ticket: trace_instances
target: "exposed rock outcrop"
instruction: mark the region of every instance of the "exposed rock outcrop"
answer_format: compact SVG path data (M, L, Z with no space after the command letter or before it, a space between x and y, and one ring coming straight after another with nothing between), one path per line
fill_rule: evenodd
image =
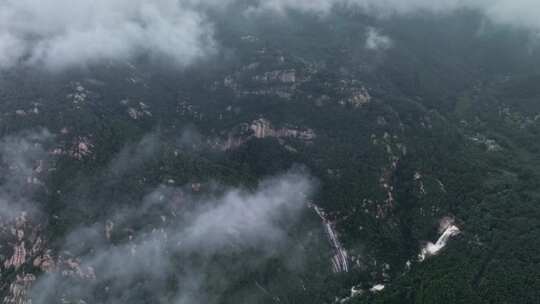
M20 243L13 246L13 253L11 257L4 262L4 267L7 268L5 269L14 267L13 268L17 269L25 263L27 254L24 241L20 242Z
M295 83L297 78L296 75L296 70L292 69L293 70L278 70L269 72L265 72L265 73L261 75L257 75L253 77L253 80L259 82L268 83L273 82L277 82L289 84Z
M29 291L31 286L36 279L35 275L22 273L23 274L17 274L15 280L10 284L7 296L1 301L5 304L31 304L32 302L29 296Z
M294 138L302 140L308 142L314 140L316 136L315 132L311 129L307 129L301 130L297 128L281 128L277 129L273 128L271 122L263 118L261 118L252 122L249 128L253 131L254 138L265 138L269 137L282 138Z
M255 120L248 124L244 124L239 126L232 131L228 133L226 140L220 140L208 141L211 147L226 151L237 148L254 138L260 139L269 138L275 138L279 140L281 144L285 146L285 139L295 139L310 145L317 136L314 130L307 128L300 128L292 126L277 128L275 128L271 122L263 117ZM291 150L291 147L286 148Z

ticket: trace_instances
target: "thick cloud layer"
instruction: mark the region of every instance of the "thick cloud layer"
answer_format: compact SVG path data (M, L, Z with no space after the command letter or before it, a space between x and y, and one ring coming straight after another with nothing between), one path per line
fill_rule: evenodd
M78 66L111 60L128 60L140 54L148 54L178 65L185 65L213 50L212 29L207 23L203 15L189 8L189 3L184 3L174 0L146 1L142 0L81 0L77 1L59 0L1 0L0 5L0 68L5 68L20 64L42 64L49 68L63 68L69 66Z
M163 0L155 1L133 0L80 0L75 2L66 0L0 0L0 70L23 64L44 66L55 69L121 60L130 60L140 55L148 55L161 61L171 62L178 66L184 66L217 51L213 36L213 26L206 13L208 9L219 10L233 4L239 5L240 0ZM337 6L352 6L378 16L391 16L395 14L408 14L418 12L445 13L464 8L478 10L494 22L540 30L540 4L533 0L332 0L253 0L252 5L244 6L245 12L266 13L271 11L284 14L291 9L321 15L327 14Z

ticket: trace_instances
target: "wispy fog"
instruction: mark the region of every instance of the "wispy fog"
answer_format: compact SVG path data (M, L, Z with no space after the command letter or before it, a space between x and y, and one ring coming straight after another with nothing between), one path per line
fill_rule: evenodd
M0 217L5 220L9 220L17 216L23 211L33 211L37 210L35 203L31 202L32 198L31 195L42 183L41 178L46 172L46 161L48 157L45 146L54 137L48 131L44 130L38 131L29 131L14 135L5 137L0 140Z
M80 226L70 231L60 247L54 254L57 265L69 263L76 265L77 272L53 271L41 275L32 287L31 297L34 303L56 303L60 299L67 301L74 299L94 299L99 294L98 298L108 303L125 303L127 297L136 297L140 292L155 295L174 290L162 299L168 303L208 303L219 301L222 292L228 288L229 274L241 272L246 265L254 266L264 263L277 254L285 252L292 257L294 253L287 245L291 240L287 229L299 222L303 211L308 212L306 203L312 192L313 186L310 178L301 172L293 170L281 175L265 179L252 189L220 186L215 183L204 192L194 193L192 185L174 186L161 185L152 190L140 201L121 208L112 210L92 224ZM137 144L128 144L109 164L111 172L122 173L158 152L155 133L146 136ZM215 259L229 259L225 265L215 263ZM11 144L11 150L15 151L19 145ZM210 284L213 290L206 290ZM133 287L144 282L143 286Z

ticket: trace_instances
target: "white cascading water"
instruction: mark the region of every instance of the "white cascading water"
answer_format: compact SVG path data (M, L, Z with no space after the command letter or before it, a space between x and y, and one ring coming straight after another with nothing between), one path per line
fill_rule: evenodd
M336 232L334 227L334 223L327 219L323 210L316 205L310 204L310 205L316 212L323 222L324 227L333 249L334 253L332 260L333 271L336 273L343 272L348 272L349 268L349 261L348 257L347 252L343 247L339 240Z
M426 244L419 255L419 260L424 261L428 257L436 255L440 253L442 249L446 246L450 238L457 235L461 232L457 226L444 219L441 225L441 230L443 230L442 234L436 242L435 244L430 242Z

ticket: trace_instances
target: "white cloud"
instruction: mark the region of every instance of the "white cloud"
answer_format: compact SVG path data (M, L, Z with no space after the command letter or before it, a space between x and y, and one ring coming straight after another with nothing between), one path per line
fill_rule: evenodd
M479 1L483 4L487 16L496 21L510 25L527 27L536 30L540 30L540 2L535 0L496 0L494 1Z
M231 243L252 245L256 244L264 248L264 244L274 244L285 237L283 229L277 223L286 219L295 218L300 210L306 207L307 196L311 191L310 181L306 177L297 174L288 174L262 182L255 194L236 189L230 190L223 196L211 202L208 208L203 208L195 218L182 236L182 242L189 247L194 247L204 244L206 248L212 251Z
M371 27L368 29L367 36L365 46L367 49L376 51L389 49L392 45L392 40L387 36L381 34L377 29Z
M182 188L159 188L143 200L142 206L129 208L107 215L115 220L115 231L121 234L147 220L148 227L133 232L133 237L112 243L105 238L104 222L74 229L67 237L61 252L70 252L80 257L83 268L89 266L95 269L96 279L79 284L56 273L48 273L40 276L31 291L33 303L56 303L56 291L61 290L64 297L76 299L92 298L96 291L108 286L106 303L125 303L125 291L130 290L136 282L147 280L144 286L157 293L161 291L171 274L178 276L178 285L174 298L176 303L209 303L205 297L221 297L220 289L225 288L231 272L239 272L250 263L264 262L279 248L294 257L292 249L285 246L290 239L286 232L288 226L298 222L302 210L307 209L306 201L313 188L309 178L301 174L292 172L262 181L256 189L250 190L236 188L222 189L216 195L198 198L192 197L188 194L182 195L195 208L173 217L168 213L163 213L167 220L154 226L149 219L148 207L166 207ZM220 265L211 264L212 257L242 254L246 252L257 252L249 261L246 257L235 264ZM188 262L180 264L173 262L179 257L189 259L195 256L204 257L203 263ZM203 286L220 280L225 285L215 286L213 291L202 290Z
M46 173L44 168L47 164L47 153L44 147L53 137L47 130L42 130L31 132L24 132L14 135L3 137L0 141L0 217L4 220L9 220L19 215L22 211L32 213L38 211L35 204L30 200L34 189L42 184L41 177Z
M18 61L19 57L24 51L25 47L23 42L9 33L4 33L0 32L0 69L9 67L9 66Z
M325 0L297 0L293 1L289 0L266 0L259 3L250 7L248 10L249 13L261 13L269 10L283 14L288 10L297 10L306 12L317 13L325 13L331 10L333 6L335 1Z
M359 7L371 13L386 15L395 13L402 14L410 13L419 11L442 12L448 11L464 7L475 7L477 4L485 2L485 0L427 0L310 0L268 0L258 2L251 7L260 10L269 9L279 12L283 12L287 10L298 10L306 12L310 12L320 14L325 14L332 10L336 5L351 6Z
M7 67L19 64L40 64L53 69L90 64L107 60L128 60L144 52L181 66L188 64L213 50L212 27L205 19L204 15L191 8L191 2L171 0L150 1L136 0L80 0L76 1L62 0L2 0L0 4L0 67Z
M171 62L177 66L185 66L216 51L212 22L205 12L209 9L222 9L233 4L239 4L240 0L162 0L154 1L132 0L0 0L0 70L22 64L39 65L54 69L120 60L130 60L141 54L148 54L157 60ZM247 11L262 13L273 11L284 15L289 9L321 15L327 14L337 5L358 7L373 15L386 16L424 12L443 14L463 8L476 9L482 12L491 20L504 24L540 30L540 2L533 0L327 0L255 0Z
M425 12L441 14L452 12L459 9L476 9L483 13L489 18L495 22L511 25L524 27L535 30L540 30L540 2L535 0L311 0L269 0L261 2L251 10L273 10L277 12L282 13L288 10L297 10L311 13L322 14L328 13L337 5L344 6L348 6L360 8L373 15L388 17L395 14L408 14L420 12Z

